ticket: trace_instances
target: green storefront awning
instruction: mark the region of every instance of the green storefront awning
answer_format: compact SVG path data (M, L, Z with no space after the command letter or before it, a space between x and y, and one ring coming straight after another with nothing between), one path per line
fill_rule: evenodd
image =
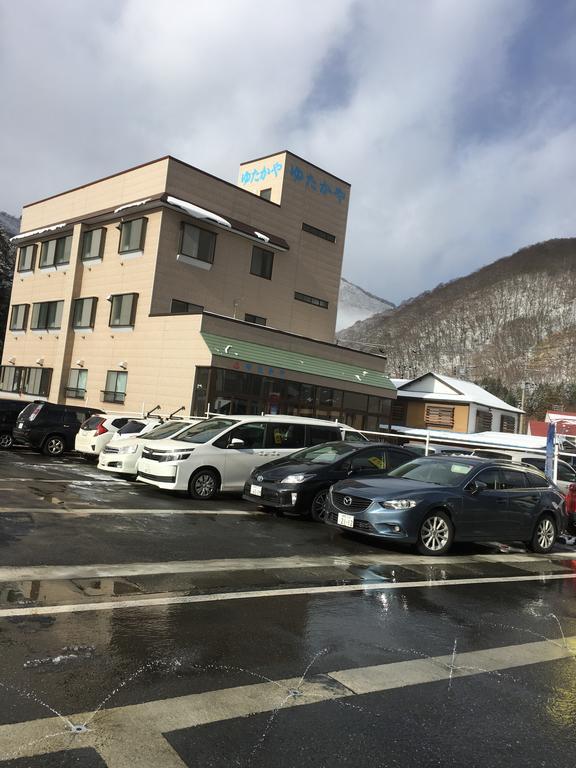
M396 387L386 375L380 372L345 363L341 363L303 354L209 333L202 332L202 336L213 355L253 364L262 367L264 371L253 370L254 373L268 374L268 368L302 373L330 378L343 382L395 391Z

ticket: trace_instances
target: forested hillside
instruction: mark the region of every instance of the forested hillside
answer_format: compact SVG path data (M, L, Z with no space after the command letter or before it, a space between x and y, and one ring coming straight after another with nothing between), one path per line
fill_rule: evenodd
M394 310L356 324L340 334L341 342L369 351L381 350L387 356L390 373L409 378L429 369L478 381L488 378L499 380L507 387L517 388L523 380L541 384L563 385L576 380L576 239L559 239L532 245L460 279L439 286L403 303Z

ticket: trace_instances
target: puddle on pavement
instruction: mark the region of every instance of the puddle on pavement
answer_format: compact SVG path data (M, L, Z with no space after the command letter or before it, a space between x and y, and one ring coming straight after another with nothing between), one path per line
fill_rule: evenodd
M127 579L115 578L104 578L100 579L38 580L4 583L0 583L0 608L23 608L47 605L61 605L77 603L84 597L91 602L105 601L114 598L123 598L130 595L140 594L142 590L137 584Z

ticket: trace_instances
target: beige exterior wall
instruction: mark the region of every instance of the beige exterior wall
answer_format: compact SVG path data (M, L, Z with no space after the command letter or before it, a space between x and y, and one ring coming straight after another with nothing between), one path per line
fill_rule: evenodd
M468 433L468 423L469 405L456 405L453 403L443 403L435 401L429 402L416 401L405 399L400 396L399 401L407 402L407 413L405 426L414 428L425 429L428 427L425 420L425 410L427 405L454 408L454 425L452 429L445 427L437 427L434 429L464 433Z
M190 408L196 365L211 365L211 356L199 333L202 316L161 316L170 312L172 298L205 306L205 310L243 320L246 313L267 317L268 326L328 342L333 342L350 186L290 153L285 152L240 167L239 186L227 183L172 158L164 158L23 208L22 232L69 222L67 229L43 233L35 238L38 248L34 273L15 273L11 304L30 304L27 332L7 332L2 363L14 358L14 366L53 368L50 400L64 402L69 370L82 367L88 371L86 405L137 413L159 404L164 413L183 406ZM283 252L260 241L199 221L158 202L114 212L116 207L164 195L180 198L286 240L290 249ZM214 263L208 271L177 261L182 221L211 230L217 235ZM358 352L319 345L309 340L277 334L276 343L309 354L375 368L374 360ZM70 263L54 269L38 268L41 241L73 233ZM133 329L109 327L110 294L138 293L136 321ZM148 219L143 253L118 254L120 222L142 216ZM39 302L64 300L61 329L50 331L30 331L32 304ZM129 376L125 406L100 402L108 370L122 370L118 363L124 362ZM73 331L71 322L75 298L98 298L94 329ZM107 230L102 260L82 262L80 255L83 233L94 226ZM249 273L254 244L275 251L272 281ZM278 163L283 168L255 184L243 184L242 177L253 166L273 168ZM260 341L261 328L237 323L233 329L240 337ZM295 290L330 302L328 310L293 299ZM335 235L335 244L301 230L303 222ZM259 188L273 187L272 202L259 198ZM217 328L218 319L205 320ZM341 201L333 192L340 189Z

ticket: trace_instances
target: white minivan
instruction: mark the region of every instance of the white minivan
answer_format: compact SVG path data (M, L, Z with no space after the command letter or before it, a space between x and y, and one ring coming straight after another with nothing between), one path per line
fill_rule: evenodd
M254 468L305 447L332 441L362 441L367 440L359 431L340 423L302 417L280 416L218 416L196 424L172 439L144 442L142 455L137 464L138 480L167 490L186 491L194 498L206 500L211 498L219 491L242 491L246 480Z

